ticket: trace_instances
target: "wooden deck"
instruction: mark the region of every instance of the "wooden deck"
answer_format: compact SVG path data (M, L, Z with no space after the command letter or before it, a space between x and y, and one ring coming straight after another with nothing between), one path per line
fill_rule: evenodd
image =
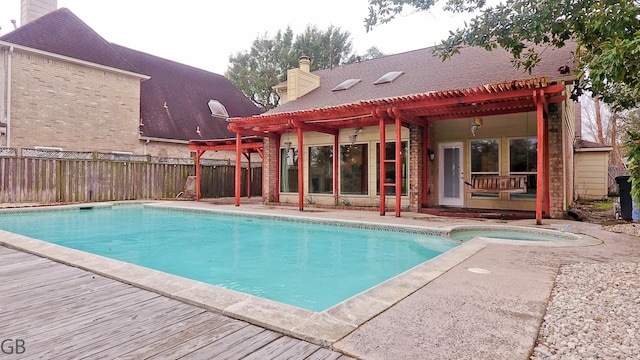
M353 359L340 353L241 321L232 319L167 297L40 257L0 246L0 342L7 339L2 350L21 354L15 358L78 359L177 359ZM19 346L15 346L17 338Z

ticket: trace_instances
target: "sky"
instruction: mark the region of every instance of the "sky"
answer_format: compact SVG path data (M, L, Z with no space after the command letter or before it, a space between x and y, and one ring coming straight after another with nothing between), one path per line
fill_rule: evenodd
M432 46L448 35L449 31L463 26L465 15L447 13L437 9L429 12L407 12L388 24L377 26L370 33L365 32L364 19L368 13L368 0L331 0L311 1L289 0L252 1L234 0L229 1L215 0L111 0L107 1L85 0L58 0L58 6L67 8L105 39L110 42L223 75L227 69L229 56L250 49L253 40L264 35L271 36L291 25L294 35L302 33L307 25L316 25L321 31L332 25L350 33L354 52L361 54L374 45L385 54L394 54ZM12 18L20 25L20 0L0 0L0 36L13 31Z

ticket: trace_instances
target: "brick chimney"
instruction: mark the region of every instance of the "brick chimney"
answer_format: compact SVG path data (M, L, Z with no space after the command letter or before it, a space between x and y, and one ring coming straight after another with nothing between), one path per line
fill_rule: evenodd
M21 0L21 16L20 27L32 21L57 9L57 0Z

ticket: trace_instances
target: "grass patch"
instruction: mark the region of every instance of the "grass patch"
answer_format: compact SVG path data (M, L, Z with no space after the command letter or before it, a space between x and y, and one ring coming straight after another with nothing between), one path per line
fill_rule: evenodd
M606 199L608 200L604 200L594 201L592 203L592 209L599 212L608 211L612 210L613 206L613 201L610 199Z

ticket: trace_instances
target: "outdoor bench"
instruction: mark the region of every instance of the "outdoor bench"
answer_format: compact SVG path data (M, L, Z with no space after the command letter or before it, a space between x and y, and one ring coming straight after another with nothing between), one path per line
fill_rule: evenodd
M479 175L472 178L471 183L465 181L465 184L468 185L467 192L472 193L500 193L504 192L509 193L527 193L526 180L526 175L509 175L505 176L489 175Z

